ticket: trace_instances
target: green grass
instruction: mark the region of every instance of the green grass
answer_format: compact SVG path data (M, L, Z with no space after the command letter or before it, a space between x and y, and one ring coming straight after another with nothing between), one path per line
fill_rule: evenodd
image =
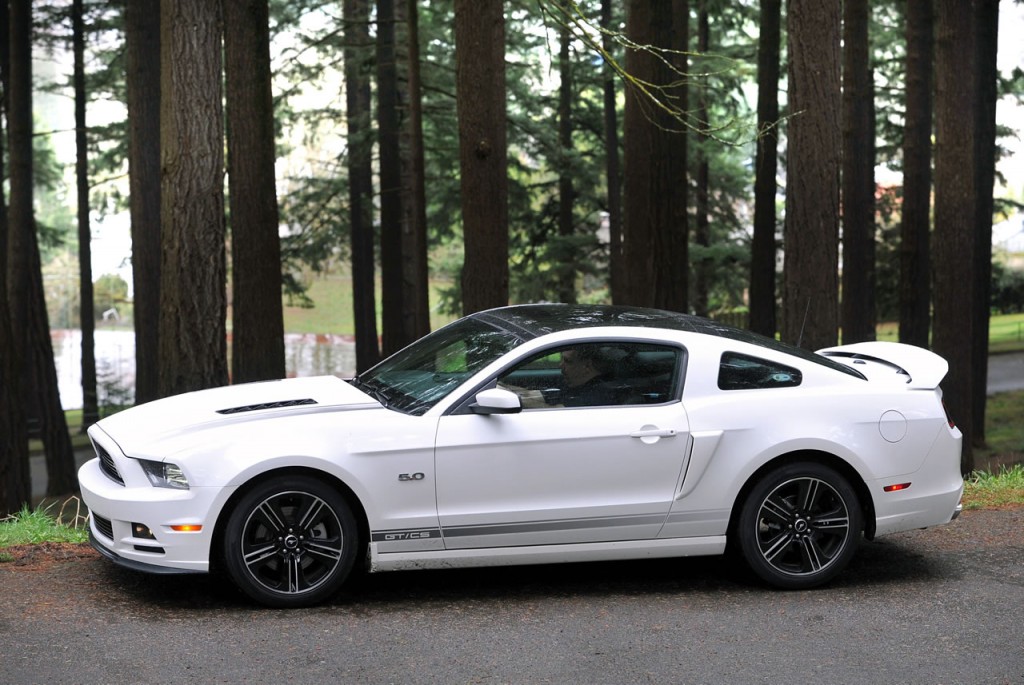
M351 277L345 273L320 275L311 281L306 294L314 303L314 307L289 306L285 300L284 317L285 331L289 333L352 335L355 329L354 322ZM432 282L430 288L431 328L435 329L457 318L453 316L439 313L440 298L439 288L449 287L448 283ZM378 280L376 302L378 310L378 332L381 326L379 313L381 301L380 285Z
M980 509L999 508L1024 504L1024 465L1018 464L1009 468L1002 468L996 473L981 471L976 472L965 482L964 505L966 509Z
M26 506L19 512L0 520L0 549L17 545L34 544L45 542L63 542L78 543L87 542L88 532L85 526L84 507L78 499L74 497L60 504L54 503L48 506L31 510Z
M989 342L990 353L1016 352L1024 350L1024 314L1012 314L1010 315L998 315L990 317ZM894 322L888 322L877 325L877 339L887 341L898 341L898 324Z

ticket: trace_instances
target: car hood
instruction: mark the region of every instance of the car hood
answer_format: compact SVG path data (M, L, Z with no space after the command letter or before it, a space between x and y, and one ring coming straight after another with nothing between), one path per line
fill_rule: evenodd
M882 341L872 341L845 345L818 350L818 353L850 366L860 371L871 380L889 380L903 384L912 389L935 389L948 372L948 364L945 359L926 349L907 344Z
M332 376L323 376L242 384L186 393L142 404L106 418L94 425L110 437L126 455L144 457L167 456L209 435L210 431L243 423L325 411L380 409L380 404L342 379Z

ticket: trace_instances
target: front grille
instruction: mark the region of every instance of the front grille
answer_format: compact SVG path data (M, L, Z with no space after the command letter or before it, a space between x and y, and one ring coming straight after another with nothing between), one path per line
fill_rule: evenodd
M97 531L109 539L113 540L113 531L112 522L105 518L98 516L94 513L92 515L93 524Z
M112 458L109 454L103 447L96 445L96 451L100 461L100 465L101 469L106 476L119 484L124 485L124 480L120 475L116 466Z

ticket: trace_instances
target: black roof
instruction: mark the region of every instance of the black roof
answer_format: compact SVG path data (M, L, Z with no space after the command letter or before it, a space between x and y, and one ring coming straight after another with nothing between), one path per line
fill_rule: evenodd
M507 306L475 313L471 317L509 331L526 340L551 333L579 328L610 326L657 328L696 333L730 339L778 351L861 378L864 376L856 370L810 351L749 331L730 326L697 316L663 310L625 306L546 303Z
M752 338L748 341L757 344L759 335L692 315L656 309L608 305L562 304L521 304L475 313L473 317L531 338L555 332L586 327L617 326L659 328L691 332L740 339Z

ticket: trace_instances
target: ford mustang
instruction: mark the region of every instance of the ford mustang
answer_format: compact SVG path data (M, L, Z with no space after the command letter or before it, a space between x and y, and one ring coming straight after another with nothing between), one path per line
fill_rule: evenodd
M896 343L868 342L810 352L697 317L641 308L548 304L513 306L476 313L437 330L355 378L295 378L197 391L144 404L103 419L88 430L97 455L78 472L83 498L90 510L90 541L106 558L129 568L156 573L223 572L249 597L268 606L293 607L323 602L339 589L358 564L377 571L716 555L731 550L763 581L778 588L801 589L827 583L846 566L864 538L946 523L958 516L963 485L960 470L961 433L945 413L939 387L948 363L927 350Z

